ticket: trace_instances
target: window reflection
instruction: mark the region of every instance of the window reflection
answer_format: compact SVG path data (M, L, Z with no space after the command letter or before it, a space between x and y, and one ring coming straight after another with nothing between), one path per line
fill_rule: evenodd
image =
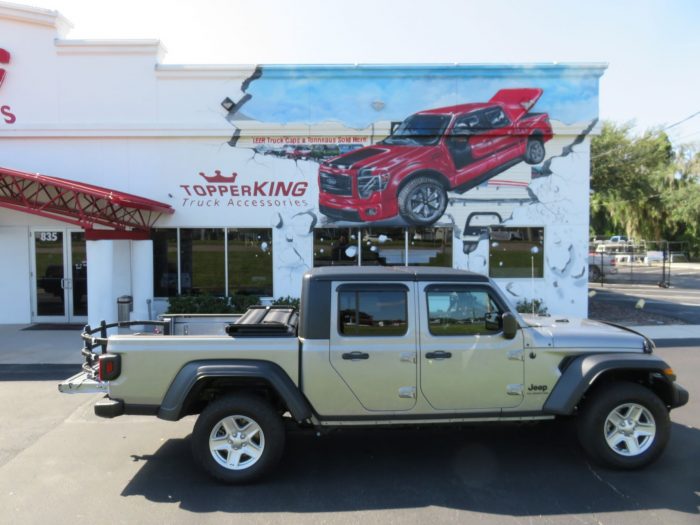
M350 228L319 228L314 231L314 244L313 248L314 262L315 267L321 266L338 265L358 265L358 249L357 234L358 230Z
M202 294L225 295L225 270L224 229L207 229L180 229L180 288L182 294Z
M544 227L521 227L517 228L495 227L490 229L489 261L489 273L491 277L544 277Z
M228 269L229 295L244 295L273 296L272 246L272 233L270 229L228 229Z
M406 265L405 229L401 228L389 228L374 227L361 229L362 251L362 265L402 266Z
M407 328L407 297L405 292L397 291L352 291L339 293L339 330L342 335L359 336L367 335L378 336L393 336L406 334Z
M429 332L434 335L469 335L494 333L501 330L501 309L485 290L459 290L451 291L431 291L427 293L429 320Z
M163 297L174 296L178 294L177 229L151 229L151 237L153 244L154 289L154 296L159 297Z
M409 257L408 264L414 266L429 266L452 267L452 245L453 236L451 228L411 228L408 233L409 249Z

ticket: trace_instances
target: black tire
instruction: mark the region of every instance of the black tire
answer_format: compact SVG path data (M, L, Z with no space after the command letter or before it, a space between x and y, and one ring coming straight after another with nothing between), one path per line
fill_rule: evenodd
M524 158L525 162L533 165L541 163L545 157L545 149L543 141L539 138L529 138L526 147Z
M420 226L430 226L443 215L447 205L447 195L444 187L439 181L425 176L419 176L409 181L398 193L398 204L401 217L411 225Z
M596 265L589 265L589 276L588 274L589 281L598 282L600 281L601 277L601 272L600 268Z
M282 419L270 404L260 398L246 394L225 396L211 402L198 417L191 438L192 452L195 460L208 474L225 483L236 484L251 482L267 474L279 461L283 453L285 440L285 432ZM210 445L210 439L220 443L221 450L213 450ZM246 429L251 429L251 421L253 426L250 435L245 435ZM229 425L230 429L224 428L224 424ZM237 431L233 435L230 430Z
M578 434L581 445L591 459L604 466L619 469L637 469L651 464L662 454L669 439L671 426L669 412L662 400L652 390L635 383L621 382L603 386L595 390L585 402L578 420Z

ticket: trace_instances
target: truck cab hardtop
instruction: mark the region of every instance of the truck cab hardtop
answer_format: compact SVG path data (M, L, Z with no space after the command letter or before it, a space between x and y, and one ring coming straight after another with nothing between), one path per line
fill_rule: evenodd
M668 411L687 402L688 393L675 383L675 374L665 362L653 354L653 342L631 330L589 320L520 316L489 277L447 268L417 267L329 267L313 269L304 276L299 316L292 307L256 307L230 320L223 335L106 335L108 325L84 333L85 371L59 385L62 392L103 392L107 396L95 406L97 415L150 414L172 421L189 414L199 414L192 437L193 455L212 476L227 482L245 482L260 476L281 458L284 441L284 420L315 430L355 426L442 424L550 419L577 416L582 446L598 461L622 468L636 468L655 460L664 448L670 428ZM162 320L159 325L166 334L172 329Z

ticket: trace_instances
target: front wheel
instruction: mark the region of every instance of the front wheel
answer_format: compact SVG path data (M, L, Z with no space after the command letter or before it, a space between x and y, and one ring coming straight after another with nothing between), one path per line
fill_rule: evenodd
M447 195L443 185L439 182L428 177L417 177L406 184L400 191L398 195L398 203L400 215L411 225L420 226L428 226L434 223L444 214L447 204Z
M593 393L583 406L578 423L579 439L583 448L591 458L605 466L621 469L634 469L643 467L658 459L665 447L670 436L670 419L668 409L656 394L644 386L634 383L618 383L603 387Z
M194 458L206 472L218 480L231 484L251 482L261 477L272 469L280 459L284 450L285 434L282 419L266 401L256 397L244 394L224 396L210 403L200 415L195 425L192 436L192 449Z

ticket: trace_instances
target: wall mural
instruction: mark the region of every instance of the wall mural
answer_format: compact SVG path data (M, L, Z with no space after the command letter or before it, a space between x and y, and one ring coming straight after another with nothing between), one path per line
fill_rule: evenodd
M574 281L577 286L585 286L587 247L571 241L572 224L587 224L587 198L579 202L571 191L578 184L587 189L587 180L577 182L572 177L587 178L589 165L576 157L582 143L597 123L598 77L565 70L553 74L545 68L514 69L512 76L484 71L479 74L466 68L418 69L410 76L372 69L277 66L260 66L222 103L233 131L229 146L253 152L252 161L270 166L271 179L284 175L316 186L303 194L303 206L281 212L270 210L272 224L285 244L280 262L290 275L314 265L304 258L296 245L312 243L314 227L388 228L446 226L452 228L455 245L461 244L454 266L487 273L490 227L514 225L540 226L558 224L558 231L552 230L545 256L547 268L557 281ZM506 289L513 297L530 296L528 285L516 280L506 283ZM559 288L559 298L564 300L565 291Z

